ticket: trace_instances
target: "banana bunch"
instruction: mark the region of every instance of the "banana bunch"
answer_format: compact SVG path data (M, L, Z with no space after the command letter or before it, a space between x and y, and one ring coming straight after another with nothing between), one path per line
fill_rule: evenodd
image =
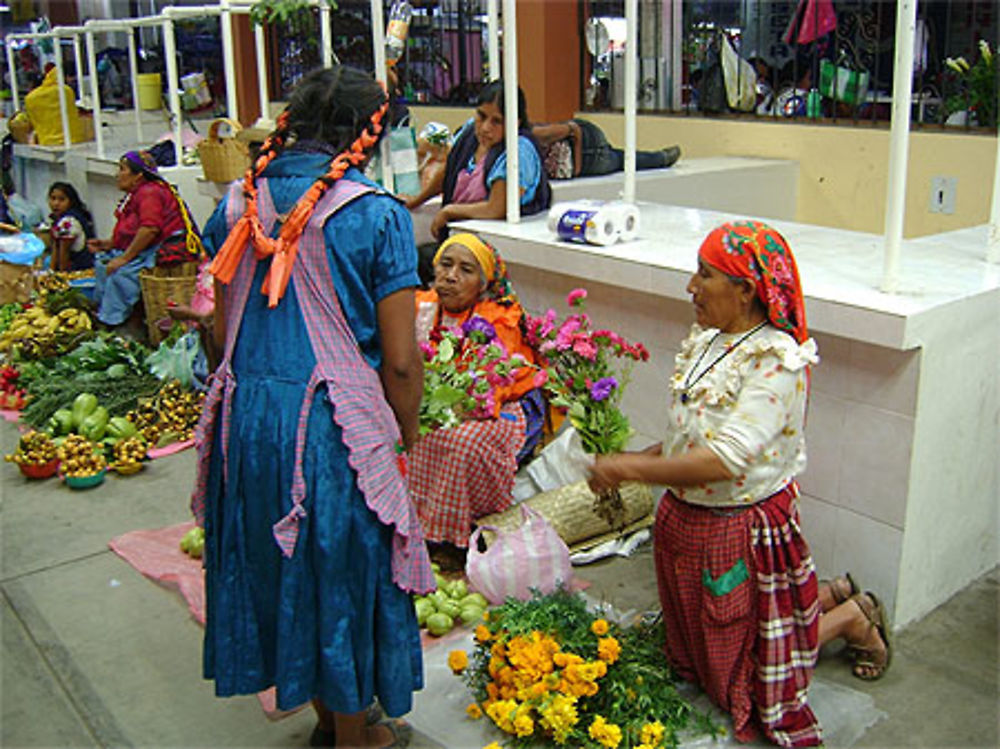
M45 465L58 457L56 445L49 436L43 432L29 431L20 438L17 449L14 453L5 456L5 460L20 465Z
M64 474L69 477L81 477L94 475L107 467L107 463L100 445L91 441L80 435L72 434L67 436L58 450L58 454Z
M0 337L0 352L9 350L15 346L24 346L29 357L34 349L43 350L52 346L53 342L60 338L68 339L91 330L92 324L90 316L83 310L76 308L67 308L54 315L49 314L43 307L37 305L24 310L12 320L9 326Z
M145 458L147 453L146 442L141 438L136 436L120 440L114 444L113 449L115 461L112 467L116 470L126 474L138 471L142 466L142 462Z

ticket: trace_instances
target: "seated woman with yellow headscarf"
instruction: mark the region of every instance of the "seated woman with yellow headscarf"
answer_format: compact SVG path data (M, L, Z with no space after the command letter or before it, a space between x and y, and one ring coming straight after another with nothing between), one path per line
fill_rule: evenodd
M534 382L536 370L527 365L515 371L509 383L495 385L492 394L496 404L492 418L463 420L458 426L438 429L421 437L410 453L408 469L409 485L427 541L467 547L472 524L479 517L506 509L511 505L514 476L520 461L531 453L541 436L544 417L544 401ZM511 288L505 266L495 249L471 233L459 233L442 243L433 259L434 277L430 289L416 293L416 334L423 347L435 350L444 330L458 331L477 318L487 323L510 357L520 356L529 364L535 364L535 356L522 337L523 310Z

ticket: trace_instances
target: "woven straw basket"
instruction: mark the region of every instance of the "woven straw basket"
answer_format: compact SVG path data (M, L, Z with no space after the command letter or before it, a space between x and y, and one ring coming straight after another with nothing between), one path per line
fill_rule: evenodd
M218 118L211 123L207 136L198 145L198 152L202 165L205 179L214 182L226 183L242 178L250 163L248 144L236 138L236 134L243 128L238 122L227 118ZM228 125L232 136L223 138L218 135L219 127L224 124Z
M554 490L538 494L524 502L542 515L574 552L583 550L650 525L653 521L654 502L652 492L648 484L635 482L624 482L619 489L623 510L615 523L610 523L595 511L596 497L584 480ZM506 511L479 518L475 523L480 526L492 525L504 531L520 527L522 515L519 507L515 505ZM483 535L488 545L492 542L494 533L484 530Z
M196 288L198 262L186 262L175 265L163 267L154 266L140 271L140 283L145 312L148 336L151 346L157 347L166 334L158 327L158 322L167 316L168 300L183 305L190 304Z

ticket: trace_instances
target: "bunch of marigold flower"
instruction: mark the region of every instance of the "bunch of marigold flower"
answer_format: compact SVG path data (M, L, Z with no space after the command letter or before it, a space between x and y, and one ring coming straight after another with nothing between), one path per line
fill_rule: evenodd
M600 615L589 612L581 596L563 590L526 601L510 600L490 612L487 621L475 629L475 647L470 660L464 650L451 652L448 666L465 680L475 700L465 709L470 719L488 719L505 735L505 742L515 746L548 745L613 749L653 749L677 746L677 731L698 720L706 732L716 731L706 717L698 717L674 690L673 679L662 653L662 635L653 638L647 627L624 629ZM666 725L656 718L658 714L671 717Z

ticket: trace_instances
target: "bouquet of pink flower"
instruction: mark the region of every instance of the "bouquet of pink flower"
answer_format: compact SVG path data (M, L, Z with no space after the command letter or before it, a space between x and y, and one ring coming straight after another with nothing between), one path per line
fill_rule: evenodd
M529 365L518 355L510 357L504 345L498 338L493 325L481 317L473 316L457 330L436 329L430 333L430 342L421 342L420 346L424 357L424 393L420 410L420 433L425 434L440 428L452 427L467 419L482 419L495 417L497 405L495 395L496 388L512 384L519 369Z
M642 343L631 343L611 330L594 330L583 308L587 293L585 289L574 289L567 297L567 303L573 311L560 322L552 308L542 317L528 317L526 323L526 340L538 353L545 374L544 383L551 404L566 409L567 415L579 434L584 448L588 453L605 454L621 451L625 447L631 432L628 420L619 407L634 362L648 360L648 351Z

